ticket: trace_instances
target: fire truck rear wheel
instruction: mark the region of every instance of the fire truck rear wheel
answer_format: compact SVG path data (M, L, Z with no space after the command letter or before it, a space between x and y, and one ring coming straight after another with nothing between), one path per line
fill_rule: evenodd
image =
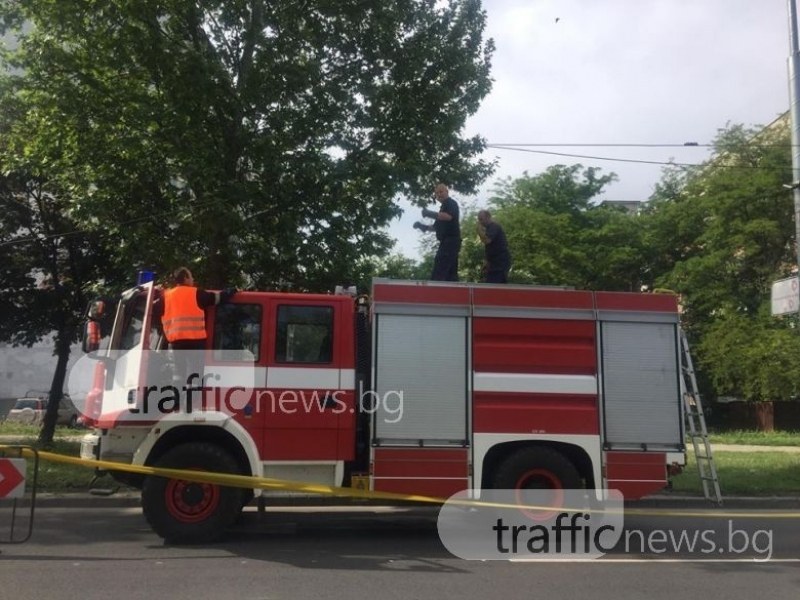
M198 483L149 476L145 478L142 490L142 504L144 515L155 532L167 541L173 543L206 543L218 540L237 517L242 507L243 490L214 484ZM168 451L155 462L155 467L198 470L228 473L239 473L236 461L228 452L214 444L194 442L177 446Z
M493 488L500 489L523 490L528 489L554 490L579 489L583 487L579 472L571 461L558 451L548 447L528 447L516 451L506 458L497 469L493 482Z

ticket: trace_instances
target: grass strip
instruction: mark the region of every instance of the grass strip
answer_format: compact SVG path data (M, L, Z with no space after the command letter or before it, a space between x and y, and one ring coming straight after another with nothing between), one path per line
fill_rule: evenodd
M792 495L800 493L800 453L777 452L733 452L721 451L714 453L714 459L717 470L722 496L731 495L761 496ZM687 465L682 474L672 479L673 492L681 493L702 494L702 486L696 462L692 453L687 453Z

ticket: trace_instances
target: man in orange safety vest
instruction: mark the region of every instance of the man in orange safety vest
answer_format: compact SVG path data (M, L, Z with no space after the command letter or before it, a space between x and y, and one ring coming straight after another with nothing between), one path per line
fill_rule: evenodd
M196 287L191 271L186 267L179 267L173 274L174 287L163 292L162 300L155 313L160 314L163 331L175 358L176 371L183 380L182 383L189 384L195 379L201 382L203 375L203 355L207 337L205 319L205 308L226 302L236 291L233 287L220 292L210 292Z

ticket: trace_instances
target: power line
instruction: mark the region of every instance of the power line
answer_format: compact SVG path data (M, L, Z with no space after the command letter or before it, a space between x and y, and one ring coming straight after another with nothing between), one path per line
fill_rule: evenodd
M680 143L490 143L486 145L490 147L496 146L509 147L630 147L657 148L680 147L714 147L714 144L701 144L694 142Z
M713 148L717 146L716 144L706 143L702 144L695 142L673 143L542 143L538 142L534 143L518 143L487 143L488 147L498 146L507 147L628 147L659 148L669 148L673 147L690 148L694 147L701 148ZM790 148L794 146L788 143L776 144L761 144L743 143L741 144L734 144L730 147L773 148Z
M789 166L766 166L744 165L731 165L710 163L706 164L686 163L680 163L669 161L655 161L640 159L620 158L596 156L540 150L534 150L523 147L517 147L492 144L487 144L487 148L557 156L572 158L578 158L590 160L601 160L606 161L656 165L665 165L692 168L720 168L743 169L767 169L771 170L780 169L789 169Z
M647 144L625 143L583 143L579 144L563 143L548 144L544 143L523 143L495 144L486 144L487 148L582 159L642 164L696 168L766 169L772 170L779 169L789 169L791 166L766 166L714 164L677 163L670 161L655 161L639 159L607 157L529 149L533 147L650 147L654 148L671 147L713 147L712 144L685 143L681 144ZM0 242L1 247L33 242L39 242L51 239L62 238L91 233L98 233L103 236L104 232L86 229L76 229L70 231L39 236L31 236ZM183 209L175 209L170 211L139 217L115 224L120 227L174 214ZM193 210L210 207L223 201L215 200L193 206ZM791 144L770 144L757 147L791 147ZM248 218L266 212L262 210L244 217ZM751 144L743 144L740 146L755 147Z

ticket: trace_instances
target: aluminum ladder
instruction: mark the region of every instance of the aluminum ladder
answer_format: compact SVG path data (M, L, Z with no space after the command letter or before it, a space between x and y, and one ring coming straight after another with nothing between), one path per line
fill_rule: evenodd
M723 502L720 489L718 476L708 435L707 427L686 334L680 328L681 362L681 374L680 381L681 391L684 401L684 411L687 435L691 440L705 498L721 506Z

